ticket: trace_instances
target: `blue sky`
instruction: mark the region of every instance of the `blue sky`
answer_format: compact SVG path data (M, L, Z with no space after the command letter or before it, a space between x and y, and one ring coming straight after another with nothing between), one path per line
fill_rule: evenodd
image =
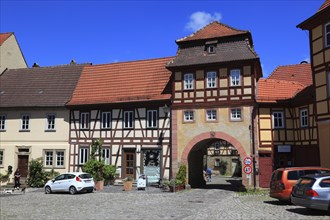
M98 64L172 56L176 54L177 49L176 40L191 34L198 28L212 21L217 20L234 28L251 31L256 51L260 58L265 78L279 65L297 64L304 60L309 60L309 49L308 32L297 28L296 25L313 15L322 4L324 0L278 0L232 1L215 0L211 1L199 0L184 0L132 1L88 0L36 1L0 0L0 33L14 32L30 68L35 61L41 66L47 66L67 64L73 59L79 63L90 62L94 64Z

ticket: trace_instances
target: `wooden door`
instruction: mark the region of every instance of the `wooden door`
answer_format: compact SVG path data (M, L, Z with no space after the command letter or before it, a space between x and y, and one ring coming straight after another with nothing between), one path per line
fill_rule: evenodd
M135 179L135 152L124 152L124 177L133 177L131 178Z
M27 155L18 155L18 168L20 171L21 177L27 177L28 173L28 164L29 156Z

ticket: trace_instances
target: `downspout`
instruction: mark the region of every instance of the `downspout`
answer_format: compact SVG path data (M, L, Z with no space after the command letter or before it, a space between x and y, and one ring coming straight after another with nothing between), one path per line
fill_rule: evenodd
M253 182L254 192L256 192L256 159L255 140L255 132L254 119L256 115L255 112L256 114L257 102L253 107L251 117L251 132L252 152L253 156L252 157L253 178Z

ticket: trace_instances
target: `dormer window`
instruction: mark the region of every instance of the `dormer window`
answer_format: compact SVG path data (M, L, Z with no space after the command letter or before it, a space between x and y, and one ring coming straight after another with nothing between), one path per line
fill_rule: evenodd
M210 55L211 54L215 53L215 45L210 45L207 47L207 51Z

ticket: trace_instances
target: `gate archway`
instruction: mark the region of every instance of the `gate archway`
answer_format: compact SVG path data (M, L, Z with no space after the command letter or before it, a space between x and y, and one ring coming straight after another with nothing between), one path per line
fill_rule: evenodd
M181 162L188 165L188 178L189 184L193 187L200 187L206 184L203 177L204 161L204 155L207 155L207 151L209 146L213 143L219 141L224 141L230 143L237 151L241 159L247 156L247 155L243 147L238 140L231 136L225 133L221 132L207 132L199 135L195 137L188 143L183 152L181 158ZM243 184L247 181L243 177Z

